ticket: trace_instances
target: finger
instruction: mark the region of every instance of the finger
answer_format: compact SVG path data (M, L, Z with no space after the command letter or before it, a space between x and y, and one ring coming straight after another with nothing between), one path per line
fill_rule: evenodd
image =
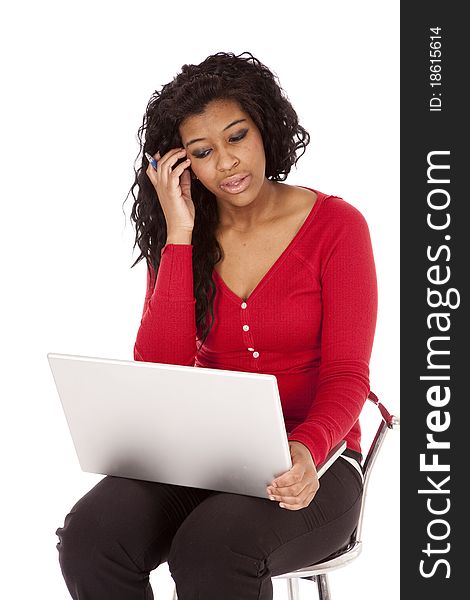
M271 487L275 488L279 488L288 487L296 484L300 482L304 476L305 471L302 465L299 463L294 465L291 469L277 478L271 483Z
M184 148L180 146L169 149L165 154L161 155L159 149L158 152L159 156L162 161L167 159L176 153L181 151Z
M311 502L316 494L316 490L310 488L306 488L302 494L298 496L289 496L282 498L279 502L279 507L294 510L307 507Z
M301 482L292 486L281 488L268 488L268 494L277 500L282 501L286 497L298 497L306 493L306 491L310 489L316 491L319 486L317 481L310 478L304 478Z
M300 496L294 496L282 498L278 505L282 508L294 509L298 509L306 507L309 503L312 497L313 499L313 494L307 494Z
M303 491L311 482L307 481L303 481L295 485L278 488L269 488L268 493L269 495L274 497L274 498L282 500L283 497L294 496L299 496Z
M167 153L160 159L158 164L161 168L166 170L171 169L174 164L183 156L187 153L186 149L182 148L177 148L171 150Z
M267 491L269 495L285 495L289 496L293 495L296 496L300 494L307 486L312 485L315 490L318 489L320 484L315 472L311 472L311 471L307 469L300 481L295 482L290 485L279 487L275 487L272 485L267 485Z
M179 179L179 178L185 170L186 169L190 166L191 162L191 160L190 159L186 159L186 160L173 169L171 173L171 176L176 178Z
M180 178L180 187L182 195L186 198L191 197L192 179L190 173L190 168L184 170Z
M174 171L177 167L173 168L176 163L185 156L186 151L187 150L183 149L179 151L174 153L169 157L165 159L166 160L161 159L158 164L157 175L159 177L159 181L165 186L170 186L174 188L178 187L179 183L179 176L181 175L181 171L178 171L176 177L173 177ZM185 164L184 166L186 167L189 165Z

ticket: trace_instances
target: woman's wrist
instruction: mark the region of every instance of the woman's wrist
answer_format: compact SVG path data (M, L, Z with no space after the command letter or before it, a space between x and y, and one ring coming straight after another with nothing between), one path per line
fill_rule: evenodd
M167 234L166 244L192 244L192 231L181 231L179 232L171 232Z

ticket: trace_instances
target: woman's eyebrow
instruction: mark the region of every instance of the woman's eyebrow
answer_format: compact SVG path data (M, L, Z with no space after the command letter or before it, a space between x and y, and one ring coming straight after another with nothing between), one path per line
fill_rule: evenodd
M245 118L241 118L234 121L227 125L223 130L224 131L237 124L243 122L247 121L246 120ZM197 138L190 140L186 145L186 147L196 142L205 140L207 138Z

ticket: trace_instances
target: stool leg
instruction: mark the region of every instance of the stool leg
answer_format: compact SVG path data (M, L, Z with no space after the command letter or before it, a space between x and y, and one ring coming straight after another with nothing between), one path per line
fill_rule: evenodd
M300 600L299 591L299 581L297 577L293 577L291 578L287 578L288 600Z
M316 575L315 578L317 585L319 600L331 600L331 597L328 583L328 579L326 574L322 574L320 575Z

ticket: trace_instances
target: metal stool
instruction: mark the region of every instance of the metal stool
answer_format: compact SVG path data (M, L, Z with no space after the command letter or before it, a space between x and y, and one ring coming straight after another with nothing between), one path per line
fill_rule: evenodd
M328 573L342 567L346 566L359 556L362 550L362 525L368 484L373 467L386 435L390 429L399 429L399 417L390 414L374 393L370 392L368 399L378 407L381 417L379 426L363 463L364 485L360 514L357 529L353 534L348 545L320 563L284 574L272 578L276 579L287 578L288 600L300 600L299 593L299 578L306 579L316 582L318 591L319 600L331 600L331 596L328 583Z

